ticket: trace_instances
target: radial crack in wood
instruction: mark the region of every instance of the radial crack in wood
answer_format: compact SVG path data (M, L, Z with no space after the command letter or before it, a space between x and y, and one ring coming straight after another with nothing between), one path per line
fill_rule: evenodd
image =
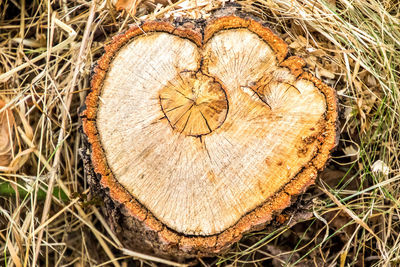
M220 126L225 119L228 109L228 104L226 95L222 85L211 78L199 72L181 72L169 82L165 87L161 89L159 95L161 108L165 116L168 120L172 128L179 132L189 136L199 136L209 134Z
M207 255L218 252L240 238L242 234L268 222L273 215L289 205L291 196L298 194L314 181L317 173L325 164L336 142L336 100L333 90L308 73L302 71L303 61L296 57L286 59L287 45L267 28L252 19L235 16L214 18L202 26L195 23L184 28L164 22L149 22L133 28L115 38L100 61L92 80L92 91L86 99L86 110L82 112L83 128L88 140L87 172L93 176L89 180L93 187L102 192L106 201L110 220L126 245L131 247L146 246L157 252L185 255Z

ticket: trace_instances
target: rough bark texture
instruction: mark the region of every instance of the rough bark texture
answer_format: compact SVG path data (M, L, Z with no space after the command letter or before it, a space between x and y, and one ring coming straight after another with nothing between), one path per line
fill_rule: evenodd
M264 227L274 216L290 204L292 197L302 192L313 183L318 171L324 167L336 142L336 98L333 90L311 75L303 71L304 61L297 57L287 57L287 45L268 28L255 20L235 11L229 16L224 9L207 21L188 21L184 23L146 22L114 38L95 69L91 88L82 117L86 146L82 153L92 190L103 197L112 227L127 247L183 257L218 253L240 239L243 233Z

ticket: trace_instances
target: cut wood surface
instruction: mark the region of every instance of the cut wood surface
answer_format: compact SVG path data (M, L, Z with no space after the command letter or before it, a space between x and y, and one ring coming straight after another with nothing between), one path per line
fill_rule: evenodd
M259 228L272 219L273 215L289 205L292 196L303 192L314 180L318 171L323 168L336 141L336 100L333 90L311 75L303 71L304 63L299 57L287 57L287 45L268 28L250 18L231 15L211 19L205 23L190 22L180 25L164 22L147 22L116 37L98 62L92 82L92 91L86 99L86 110L82 113L84 133L87 137L89 150L85 151L90 181L95 189L104 193L112 225L130 247L146 246L157 252L173 253L185 255L204 255L218 252L240 238L244 232Z

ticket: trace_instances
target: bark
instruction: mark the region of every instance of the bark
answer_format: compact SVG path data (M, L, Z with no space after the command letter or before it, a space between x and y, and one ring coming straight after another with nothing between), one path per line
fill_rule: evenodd
M304 191L314 180L317 174L325 165L337 141L337 110L334 91L309 73L303 71L304 61L297 57L288 57L287 44L268 28L252 18L239 13L229 15L223 10L208 21L188 21L184 23L148 22L114 38L95 69L91 88L82 117L86 146L82 153L92 191L102 195L112 227L127 247L186 257L218 253L228 247L246 232L264 227L273 217L290 204L292 197Z

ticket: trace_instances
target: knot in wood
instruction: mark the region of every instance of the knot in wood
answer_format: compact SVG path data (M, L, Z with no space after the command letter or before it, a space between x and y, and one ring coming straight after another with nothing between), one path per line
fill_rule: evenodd
M220 127L226 117L228 109L228 102L226 94L221 84L211 77L209 77L200 72L185 71L180 73L173 79L161 90L159 95L161 108L173 129L183 134L190 136L200 136L208 134Z
M239 238L243 233L257 229L290 204L291 197L300 193L313 183L318 171L323 169L336 142L337 109L334 90L303 70L305 62L299 57L288 57L288 45L264 25L252 19L235 16L226 16L207 21L203 24L193 21L190 27L173 25L167 22L146 22L140 27L133 27L125 33L116 37L99 61L92 81L91 92L85 101L87 108L83 113L83 127L91 152L90 158L98 185L117 207L121 206L123 235L130 234L129 241L152 238L156 244L154 248L165 251L177 250L185 254L198 255L218 252Z

